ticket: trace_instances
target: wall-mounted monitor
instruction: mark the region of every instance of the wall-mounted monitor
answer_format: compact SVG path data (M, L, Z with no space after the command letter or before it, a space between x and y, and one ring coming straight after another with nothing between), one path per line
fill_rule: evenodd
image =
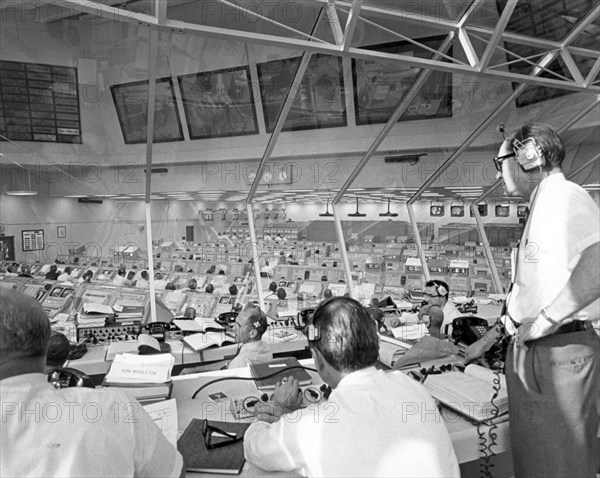
M294 100L283 127L283 131L346 126L347 122L344 92L342 61L340 57L323 54L315 54L311 58L300 83ZM276 123L300 62L300 57L273 60L258 64L257 68L266 128L269 133L273 131Z
M359 125L387 122L394 110L410 89L422 72L421 68L398 62L379 62L371 60L352 59L355 102L356 122ZM452 74L434 70L425 84L400 118L400 121L447 117L452 117ZM396 42L369 46L363 48L385 53L392 53L408 57L429 58L433 55L432 51L409 42ZM430 48L434 49L440 46L445 37L437 36L415 40ZM451 49L447 54L452 57Z
M495 208L495 216L498 217L509 217L510 213L510 209L509 205L496 205Z
M149 81L140 81L111 86L111 92L115 105L125 144L147 143L148 105L148 93ZM156 80L155 110L153 143L179 141L184 140L180 117L176 104L172 78L162 78Z
M178 81L189 131L190 139L197 139L258 134L258 128L255 107L254 97L250 81L250 72L247 66L197 73L179 76Z

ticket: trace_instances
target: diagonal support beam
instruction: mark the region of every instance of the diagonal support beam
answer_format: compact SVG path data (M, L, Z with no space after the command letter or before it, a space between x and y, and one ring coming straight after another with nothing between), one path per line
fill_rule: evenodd
M595 62L588 74L583 84L587 87L587 86L591 85L594 81L594 80L600 71L600 56Z
M305 51L302 56L291 85L275 125L274 130L269 138L267 146L259 164L255 178L251 186L246 200L247 204L251 204L263 174L265 167L271 156L299 88L302 80L311 58L312 52ZM312 29L311 34L313 36L323 16L324 10L322 7Z
M600 4L597 4L573 29L564 39L561 43L563 47L570 45L584 29L588 27L600 14Z
M353 0L352 4L346 24L342 45L342 50L347 51L349 50L356 26L358 21L360 17L360 11L362 4L362 0Z
M413 100L417 95L431 74L433 70L427 69L422 71L417 79L405 96L396 108L388 121L376 138L360 161L336 195L332 201L332 204L337 204L373 155L395 125L400 117L406 110ZM441 45L437 55L442 55L451 47L454 34L450 33Z
M444 171L451 165L508 106L513 104L513 99L517 97L528 85L523 83L518 86L483 122L480 126L475 129L469 136L446 160L425 182L409 200L408 203L413 204L430 185L435 182ZM549 64L553 61L556 56L556 52L551 52L544 57L531 74L538 75Z
M333 2L331 0L326 7L326 12L327 16L332 32L336 45L339 46L343 45L343 40L344 36L339 19L336 8Z
M568 69L571 74L574 81L580 84L584 84L584 79L570 52L566 50L561 50L561 56L564 62Z
M458 31L458 37L461 45L471 67L477 67L479 62L477 53L465 28L460 28Z
M478 65L478 69L481 71L487 68L490 62L498 44L501 39L504 32L516 6L518 0L509 0L504 9L491 37L488 42L485 50Z

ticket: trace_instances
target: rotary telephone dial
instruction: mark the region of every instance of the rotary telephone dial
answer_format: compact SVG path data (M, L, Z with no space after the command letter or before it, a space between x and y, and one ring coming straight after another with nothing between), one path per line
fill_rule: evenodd
M232 311L230 312L226 312L219 314L219 316L214 321L220 325L228 327L233 327L234 324L237 317L239 313L237 312Z
M466 345L470 345L483 337L489 329L488 322L484 319L477 317L460 317L453 320L452 325L452 337L455 343L462 342Z

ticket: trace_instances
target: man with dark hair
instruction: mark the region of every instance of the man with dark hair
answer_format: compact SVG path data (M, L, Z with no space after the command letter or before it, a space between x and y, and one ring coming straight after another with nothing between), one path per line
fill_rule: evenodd
M268 327L267 315L260 308L252 306L247 306L237 317L234 326L235 339L239 346L238 351L233 359L228 363L227 368L234 368L245 367L251 362L262 362L271 360L273 358L269 344L262 340L262 338Z
M57 281L61 282L65 282L73 280L72 279L71 275L72 269L72 267L68 266L64 268L64 270L62 274L61 274L57 277Z
M56 264L52 264L49 271L45 274L45 279L50 280L57 280L58 276L59 276L58 271L57 265Z
M270 297L273 298L275 298L271 296L276 296L277 288L277 283L273 281L269 284L268 292L270 292L266 295L265 299Z
M141 288L148 288L149 286L149 275L147 270L143 270L140 274L140 279L138 279L136 283L136 287Z
M461 315L455 306L453 302L449 301L449 288L446 282L439 280L430 280L425 285L425 294L427 297L427 304L421 307L418 314L419 318L427 325L430 320L439 324L439 330L443 333L448 325L448 335L451 335L452 329L451 325L453 320Z
M327 401L299 411L291 416L286 413L299 409L302 399L297 380L289 376L277 384L273 397L273 403L256 405L259 421L250 425L245 435L244 446L246 460L265 470L292 472L310 476L411 476L446 477L459 476L459 468L451 441L434 401L421 384L399 372L386 373L375 368L378 359L379 347L376 325L360 303L350 298L336 297L320 303L307 327L309 346L319 375L333 390Z
M238 289L236 285L235 284L231 284L229 288L229 294L232 296L237 297L238 293Z
M126 284L126 270L120 267L117 271L117 276L113 279L112 283L113 285L122 286Z
M593 330L591 323L599 318L600 248L600 221L598 207L584 189L566 179L560 167L566 150L561 139L551 127L543 124L530 124L522 127L511 138L504 141L494 162L503 180L507 196L530 195L530 213L514 260L513 279L506 301L506 315L503 319L503 326L512 343L508 349L506 365L511 443L515 475L531 477L566 476L595 477L597 469L600 398L599 380L600 340ZM484 338L467 349L467 360L474 360L493 345L502 328L498 323Z
M46 370L49 371L58 368L63 367L68 358L70 350L70 346L69 341L65 335L59 332L53 331L52 332L49 339L46 356Z
M325 300L333 297L333 295L332 291L328 288L324 290L323 295L323 299Z
M208 284L207 284L205 288L205 292L208 294L212 294L214 291L214 286L210 283Z
M50 384L44 372L50 331L49 320L41 305L32 298L3 288L0 292L0 398L2 411L0 476L138 476L175 477L180 475L183 463L180 453L167 440L144 409L136 401L132 402L121 392L76 387L57 389ZM36 449L36 453L24 452Z

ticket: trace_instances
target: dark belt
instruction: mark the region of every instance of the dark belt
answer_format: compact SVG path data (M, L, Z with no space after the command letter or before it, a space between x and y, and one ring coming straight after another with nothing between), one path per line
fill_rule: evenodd
M573 321L562 326L552 335L561 334L571 333L576 332L592 329L592 324L588 321Z

